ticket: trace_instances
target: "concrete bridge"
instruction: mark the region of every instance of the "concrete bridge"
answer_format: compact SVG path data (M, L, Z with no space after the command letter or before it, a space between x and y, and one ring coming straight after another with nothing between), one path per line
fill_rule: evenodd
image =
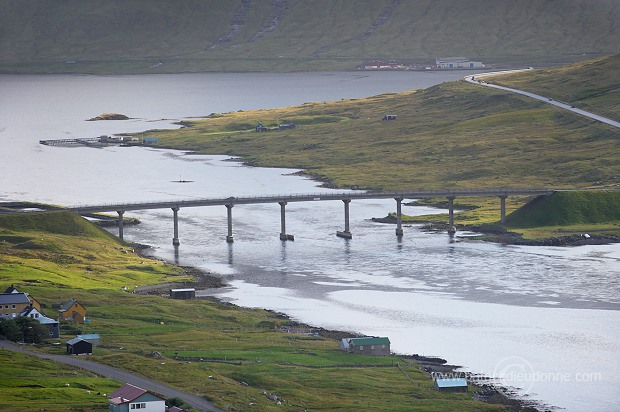
M80 213L105 212L115 211L118 215L118 237L123 240L123 216L125 212L135 210L164 209L170 208L173 213L173 245L180 245L178 226L178 213L180 209L191 207L225 206L227 210L228 229L226 242L233 243L233 231L232 210L235 205L247 204L276 203L280 204L281 223L280 240L294 240L294 236L286 233L286 205L290 202L308 202L341 200L344 205L344 230L335 232L337 236L348 239L352 238L349 225L349 208L352 200L365 199L386 199L393 198L396 202L396 236L403 236L401 207L403 199L447 198L449 214L449 233L455 233L453 200L457 197L498 197L500 201L500 222L504 223L506 215L505 199L509 196L516 196L549 195L557 190L551 189L476 189L472 190L424 190L381 192L352 192L305 194L275 195L244 197L212 198L171 201L74 206L68 209Z

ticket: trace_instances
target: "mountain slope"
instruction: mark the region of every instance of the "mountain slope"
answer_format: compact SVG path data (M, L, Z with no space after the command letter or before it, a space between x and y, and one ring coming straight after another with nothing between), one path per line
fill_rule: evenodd
M0 0L0 67L1 71L76 72L171 72L216 70L229 71L260 70L268 71L349 69L371 59L395 59L411 63L433 63L435 57L463 55L489 63L544 64L573 61L583 55L615 54L620 33L620 6L616 0L519 0L471 0L455 2L450 0L311 0L237 0L233 1L167 0L92 0L32 1Z

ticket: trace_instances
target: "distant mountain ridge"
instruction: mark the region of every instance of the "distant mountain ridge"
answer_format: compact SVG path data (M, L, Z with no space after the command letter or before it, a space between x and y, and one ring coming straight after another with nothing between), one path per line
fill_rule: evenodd
M350 69L366 61L377 59L394 59L405 62L430 63L439 56L464 56L490 63L523 64L550 64L574 61L582 57L617 53L620 36L620 3L616 0L358 0L210 0L61 0L0 0L0 72L101 72L264 71L328 70Z

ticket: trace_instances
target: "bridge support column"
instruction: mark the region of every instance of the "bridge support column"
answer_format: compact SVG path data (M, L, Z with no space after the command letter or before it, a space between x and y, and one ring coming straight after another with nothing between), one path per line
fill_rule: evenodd
M172 242L174 246L179 246L180 244L178 232L178 213L179 209L178 207L174 207L172 208L173 214L173 238Z
M294 240L294 236L292 235L288 235L286 232L286 224L285 211L285 207L288 203L283 201L284 202L278 202L280 206L281 221L281 225L280 240Z
M229 243L233 243L234 241L233 235L232 232L232 209L234 205L232 204L228 204L226 205L227 211L227 222L228 230L226 238L226 242Z
M454 207L453 203L455 198L455 196L449 196L448 198L447 196L448 202L449 213L448 234L452 234L456 233L456 228L454 224Z
M499 196L500 202L500 223L504 224L506 219L506 201L507 195L501 195Z
M349 229L349 205L351 201L350 199L343 199L344 207L344 212L345 226L344 231L337 231L336 234L337 236L342 238L351 239L352 235Z
M395 198L397 207L396 216L396 224L397 226L395 232L397 237L402 237L403 235L402 222L402 212L401 208L402 204L402 198Z
M118 236L120 240L123 240L123 214L126 212L122 211L117 211L118 215Z

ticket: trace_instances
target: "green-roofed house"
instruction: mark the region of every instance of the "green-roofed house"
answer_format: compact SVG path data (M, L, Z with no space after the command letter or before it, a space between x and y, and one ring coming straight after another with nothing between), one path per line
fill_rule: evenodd
M468 387L467 380L464 378L437 378L434 385L435 389L440 391L451 392L468 392Z
M389 337L364 337L362 338L350 338L348 341L349 344L348 351L357 354L375 356L390 356L391 354Z

